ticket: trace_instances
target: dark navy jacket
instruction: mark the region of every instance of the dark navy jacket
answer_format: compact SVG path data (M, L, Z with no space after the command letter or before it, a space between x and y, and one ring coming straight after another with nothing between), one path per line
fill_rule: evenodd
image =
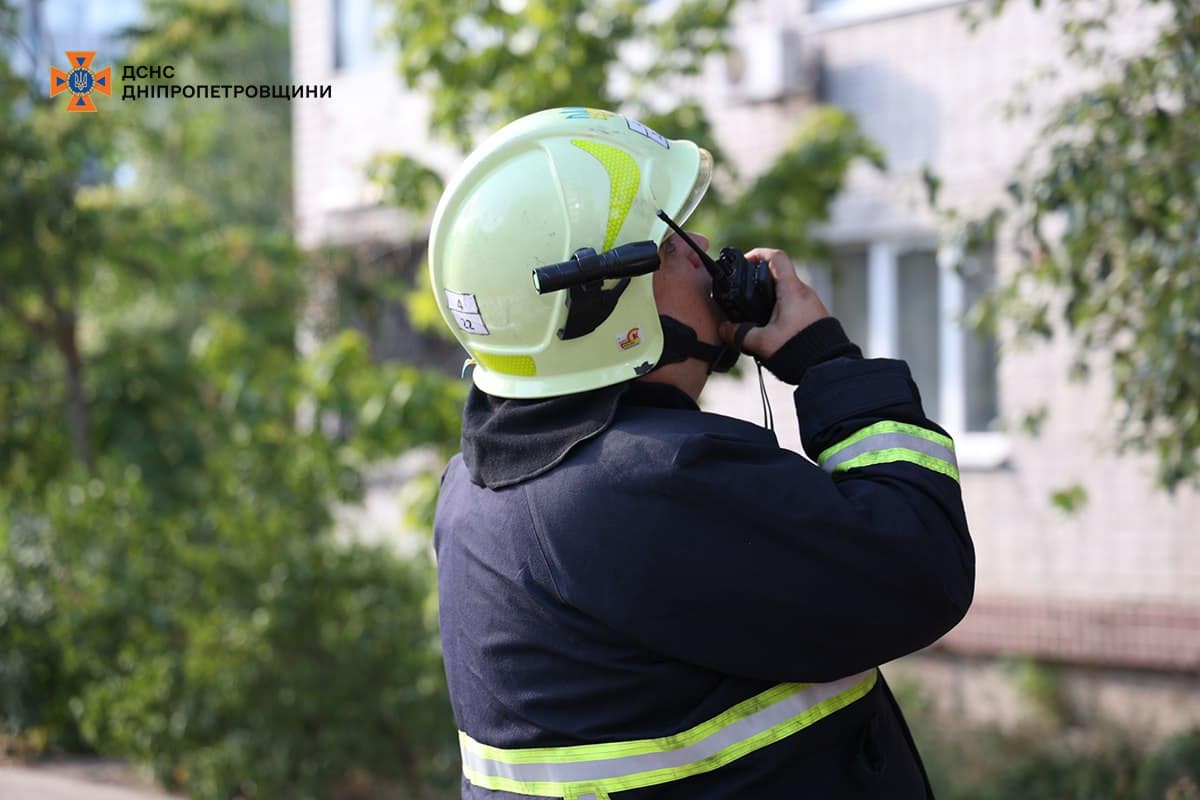
M932 644L963 617L973 596L974 556L956 479L910 461L888 461L829 474L795 453L780 448L772 432L742 421L700 411L685 394L667 386L637 382L572 399L567 408L474 395L465 417L464 446L471 468L457 455L445 472L435 523L442 639L451 699L458 727L478 742L501 748L551 747L655 738L685 730L780 682L825 682L851 675ZM614 798L923 798L930 795L922 766L895 701L882 678L866 696L806 729L713 771L671 783L617 793ZM907 366L899 360L862 360L842 347L804 357L795 398L804 448L813 457L871 424L887 419L941 432L924 414ZM513 794L482 789L463 780L463 798L516 798ZM538 418L561 436L534 434Z

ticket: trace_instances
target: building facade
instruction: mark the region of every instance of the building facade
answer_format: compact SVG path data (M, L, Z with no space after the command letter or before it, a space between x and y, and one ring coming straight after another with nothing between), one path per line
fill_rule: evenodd
M887 155L887 171L856 166L824 232L837 253L832 265L811 265L809 277L867 354L908 359L929 410L956 437L966 502L978 555L977 601L966 621L927 654L924 670L949 688L988 671L953 666L995 657L1025 656L1057 662L1105 684L1129 687L1111 713L1143 708L1147 726L1170 730L1200 721L1200 493L1185 489L1171 496L1153 488L1151 463L1112 452L1114 410L1102 368L1086 385L1068 379L1074 348L1065 338L1025 351L966 332L960 317L989 285L1019 268L1017 253L1003 232L992 249L959 263L951 233L929 204L921 174L929 170L941 179L941 203L968 216L982 214L1004 200L1004 188L1037 135L1036 111L1087 78L1070 72L1017 93L1016 84L1046 67L1064 68L1055 8L1011 0L1003 13L972 30L964 15L982 6L953 0L764 0L739 6L735 36L753 61L735 82L720 63L703 82L718 140L746 177L765 169L784 148L814 98L846 108ZM425 99L401 86L388 51L372 38L381 20L369 0L292 0L294 80L333 84L333 102L294 104L296 211L303 243L421 238L423 223L381 206L362 169L377 152L407 152L449 173L461 155L427 138ZM743 380L714 381L703 398L707 409L759 421L758 379L748 369ZM1153 31L1153 19L1133 15L1122 23L1113 46L1132 49ZM1050 500L1055 491L1081 486L1088 499L1076 513L1066 514ZM776 413L780 443L799 449L795 418ZM773 381L768 390L776 411L791 408L788 388ZM1005 110L1015 99L1034 107L1034 116L1010 119ZM1039 436L1022 433L1020 421L1030 415L1043 419ZM978 708L980 716L997 716L997 708Z

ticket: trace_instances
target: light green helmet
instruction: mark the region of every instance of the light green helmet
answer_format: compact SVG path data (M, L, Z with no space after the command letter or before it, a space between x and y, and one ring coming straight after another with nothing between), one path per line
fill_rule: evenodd
M630 380L654 367L661 355L664 341L652 288L653 274L633 276L610 314L592 332L570 339L560 338L568 313L568 290L538 295L531 276L534 268L568 260L577 249L589 247L600 252L635 241L661 241L668 229L655 213L661 208L682 225L707 190L713 162L708 152L687 140L669 140L634 120L611 112L582 108L561 108L542 111L516 120L492 135L470 155L446 187L433 218L429 252L431 283L444 320L476 364L473 376L476 387L492 395L510 398L538 398L573 393Z

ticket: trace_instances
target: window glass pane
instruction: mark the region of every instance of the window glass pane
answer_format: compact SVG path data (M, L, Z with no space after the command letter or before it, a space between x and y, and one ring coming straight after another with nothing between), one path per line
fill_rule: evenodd
M919 389L926 415L935 420L939 418L940 370L939 271L933 249L907 252L899 257L897 280L898 356L908 362L913 377Z
M865 249L847 249L837 251L834 256L832 268L832 287L829 295L823 297L831 314L839 319L850 339L862 347L866 346L869 327L868 322L867 255Z
M998 351L993 337L979 335L969 330L964 330L964 360L966 400L966 425L968 431L989 431L998 429L998 401L997 378ZM994 278L994 258L992 252L988 251L966 258L963 265L964 311L969 310L992 285Z
M331 0L332 6L332 14L334 22L333 29L333 65L336 70L344 68L346 60L344 34L346 12L345 5L345 0Z
M802 281L811 286L821 300L825 303L831 314L835 313L829 305L833 296L833 270L830 264L815 262L801 262L797 267L797 273Z
M378 40L386 23L386 17L378 0L332 0L334 19L334 68L340 70L352 70L371 66L382 61L386 51Z

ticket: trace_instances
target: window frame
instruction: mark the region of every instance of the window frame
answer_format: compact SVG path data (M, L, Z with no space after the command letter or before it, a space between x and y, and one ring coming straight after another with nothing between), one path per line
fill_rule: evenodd
M817 31L825 30L942 8L967 4L968 0L833 0L827 8L816 8L817 0L811 0L809 16L811 23Z
M387 10L379 5L379 0L330 0L330 32L331 36L330 65L334 76L344 76L363 73L379 67L387 61L387 50L380 41L380 22L386 18ZM360 43L356 41L362 30L358 30L352 23L365 21L358 18L359 14L365 15L366 41ZM361 43L361 47L353 46Z
M961 320L964 311L965 288L963 279L953 267L959 260L959 252L931 235L873 237L864 242L848 240L829 243L836 248L858 246L864 247L866 254L867 309L867 340L861 344L869 357L899 358L900 318L898 285L901 255L915 251L934 251L938 267L939 322L939 419L935 420L951 434L955 441L959 467L967 469L996 469L1005 466L1011 451L1009 435L1001 431L967 431L966 351ZM997 394L1002 389L997 379Z

